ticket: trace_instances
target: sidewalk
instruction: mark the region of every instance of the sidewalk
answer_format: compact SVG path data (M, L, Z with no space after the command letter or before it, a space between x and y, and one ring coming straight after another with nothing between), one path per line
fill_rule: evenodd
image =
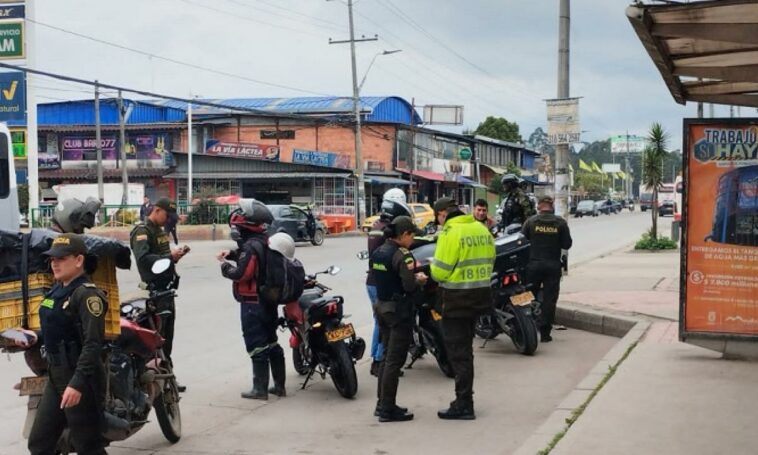
M551 454L713 454L717 453L752 454L758 452L758 434L751 424L758 419L758 388L756 382L758 363L722 360L720 354L678 342L678 294L679 252L648 253L618 252L573 270L563 284L561 300L605 311L631 314L652 321L652 325L640 342L558 443Z

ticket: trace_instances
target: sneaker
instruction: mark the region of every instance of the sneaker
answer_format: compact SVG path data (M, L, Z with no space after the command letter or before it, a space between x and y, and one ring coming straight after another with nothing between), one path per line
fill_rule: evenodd
M379 403L378 401L374 411L374 415L375 417L379 417L380 416L381 408ZM404 407L396 406L396 410L398 410L402 412L403 413L407 413L408 409Z
M414 416L413 413L408 412L408 411L396 406L395 408L390 411L380 411L378 420L381 422L397 422L408 421L413 420Z
M474 412L473 405L457 405L454 401L448 409L444 410L438 411L438 418L446 420L474 420L476 417Z

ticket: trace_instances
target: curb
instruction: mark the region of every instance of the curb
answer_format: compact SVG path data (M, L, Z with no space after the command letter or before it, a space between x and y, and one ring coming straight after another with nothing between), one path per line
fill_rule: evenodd
M548 418L513 454L518 455L547 454L574 422L585 406L589 404L597 391L607 380L608 373L619 366L647 331L651 323L642 319L584 308L569 304L564 304L556 309L556 321L568 327L621 338L560 403Z

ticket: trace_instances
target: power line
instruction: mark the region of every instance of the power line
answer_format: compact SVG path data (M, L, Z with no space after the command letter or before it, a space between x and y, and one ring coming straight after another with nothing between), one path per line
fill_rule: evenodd
M340 24L319 18L318 17L306 14L284 7L275 4L260 0L257 1L269 7L284 11L291 15L300 16L314 21L321 22L320 24L291 18L293 17L284 14L271 11L237 0L226 0L227 2L275 16L280 17L295 22L305 23L312 26L333 31L343 31L344 27Z
M263 85L314 95L325 96L331 95L276 83L269 82L252 78L238 74L218 70L160 55L108 41L41 22L27 18L26 20L42 27L57 31L116 48L174 64L199 70L223 76Z

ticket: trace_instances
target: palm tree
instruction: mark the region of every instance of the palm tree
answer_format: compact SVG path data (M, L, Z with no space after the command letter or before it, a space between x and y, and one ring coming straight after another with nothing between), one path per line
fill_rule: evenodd
M653 197L652 204L652 228L650 234L653 239L657 239L658 198L658 192L662 184L663 178L663 160L667 153L666 149L669 136L668 134L659 123L654 123L650 128L648 135L648 140L649 144L644 151L643 155L642 172L643 175L642 182L646 187L652 190Z

